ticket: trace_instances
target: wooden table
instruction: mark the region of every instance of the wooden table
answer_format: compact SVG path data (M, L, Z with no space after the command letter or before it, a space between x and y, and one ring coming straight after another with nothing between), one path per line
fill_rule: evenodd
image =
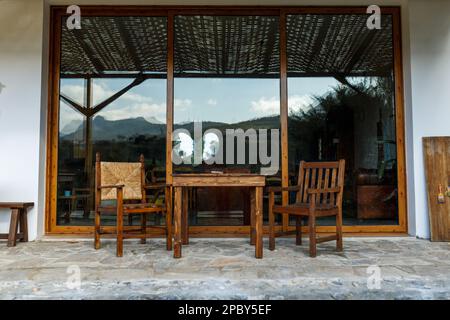
M8 239L7 246L12 247L16 245L16 240L18 239L22 242L28 242L28 232L27 213L28 209L34 206L34 203L30 202L0 202L0 209L11 209L11 218L10 225L9 234L0 234L0 239ZM18 227L20 224L20 233L18 233Z
M263 189L265 185L265 176L253 174L241 173L201 173L199 174L173 174L172 185L174 189L174 258L180 258L182 255L182 244L188 244L187 206L188 202L188 194L187 189L194 187L249 187L251 190L251 214L250 239L252 245L255 245L255 258L263 258Z

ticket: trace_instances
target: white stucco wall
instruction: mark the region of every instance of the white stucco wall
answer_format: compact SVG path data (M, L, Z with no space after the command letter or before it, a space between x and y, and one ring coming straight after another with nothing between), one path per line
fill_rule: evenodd
M450 136L450 0L411 0L409 6L410 14L411 76L411 85L413 128L414 171L416 230L417 237L429 238L429 229L426 191L423 158L422 137L429 136Z
M0 201L33 201L38 205L30 212L29 219L31 240L41 235L44 229L45 153L47 94L48 18L48 5L69 5L75 2L71 0L0 0L0 81L5 87L0 94ZM402 25L406 131L407 166L408 180L408 221L410 234L429 237L425 186L423 168L421 137L429 135L450 135L448 107L450 99L450 1L446 0L296 0L215 0L211 1L167 0L77 0L76 4L181 5L194 5L198 4L223 5L367 5L376 3L382 5L400 5L402 9ZM1 212L0 217L0 232L6 232L9 225L9 216Z
M0 94L0 201L30 201L35 202L35 206L29 213L28 218L30 239L35 239L38 233L38 212L43 213L42 204L39 198L40 186L39 175L40 169L41 129L42 68L43 32L43 15L44 9L43 0L0 0L0 83L4 86ZM0 232L7 232L9 225L9 212L1 211L0 216Z

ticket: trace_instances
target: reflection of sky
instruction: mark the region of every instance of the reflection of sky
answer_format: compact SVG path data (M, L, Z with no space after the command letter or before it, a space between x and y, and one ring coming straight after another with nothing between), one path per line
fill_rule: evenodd
M189 121L214 121L232 123L272 115L279 114L279 79L257 79L175 78L175 103L174 117L175 123L181 123ZM140 85L134 88L97 114L109 120L114 120L143 117L152 122L165 122L166 112L166 79L149 79ZM293 110L306 107L313 102L312 95L322 95L338 82L332 78L290 78L288 83L289 97L289 109ZM106 99L130 83L132 79L98 79L93 82L93 101L94 105ZM84 91L83 80L69 79L63 79L61 84L62 92L82 105ZM60 127L63 128L73 120L80 121L80 114L69 107L61 106Z

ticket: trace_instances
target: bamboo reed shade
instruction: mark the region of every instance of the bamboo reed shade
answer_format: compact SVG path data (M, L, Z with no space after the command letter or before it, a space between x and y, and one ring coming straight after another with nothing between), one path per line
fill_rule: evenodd
M67 30L65 19L63 23L62 40L61 73L86 75L108 73L117 73L150 72L165 73L167 69L167 18L163 17L83 17L81 21L82 26L81 30Z
M300 75L342 75L365 76L378 75L385 76L391 74L393 67L393 52L392 15L383 15L381 19L381 29L369 30L366 24L368 15L315 15L307 14L305 15L287 15L287 38L288 72Z
M229 74L237 75L244 74L279 74L280 68L279 43L279 18L270 16L176 16L174 21L175 29L175 72L181 74L197 73L218 75Z
M280 57L279 16L187 16L177 15L174 20L175 75L179 76L200 75L220 76L225 75L279 77L280 67ZM290 76L390 76L393 68L393 50L392 19L391 15L382 15L382 30L369 30L366 25L368 15L346 14L300 14L287 16L287 37L288 71ZM61 74L85 76L112 73L122 73L131 74L144 72L167 73L167 17L82 17L82 30L68 30L63 20Z

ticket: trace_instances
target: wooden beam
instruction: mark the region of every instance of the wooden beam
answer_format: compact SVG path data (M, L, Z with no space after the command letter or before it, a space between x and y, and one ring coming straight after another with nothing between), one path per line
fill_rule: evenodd
M282 181L282 187L287 187L289 183L289 174L288 151L288 91L287 68L287 45L286 14L281 13L279 22L280 38L280 109L281 131L281 159ZM287 231L289 220L288 215L284 214L282 219L283 231ZM289 198L288 192L282 192L282 204L287 206Z
M147 79L147 76L141 75L137 76L134 81L104 101L98 104L90 110L90 115L92 116L94 115L110 104L115 101L119 98L124 94L134 87L139 85Z
M167 72L166 113L166 183L170 184L172 181L172 174L173 170L172 165L172 142L173 124L174 102L174 15L169 12L167 21L168 25L167 48Z
M70 98L66 96L62 93L59 94L60 99L64 101L64 102L75 110L79 112L85 116L88 116L89 113L87 108L84 107L74 101Z

